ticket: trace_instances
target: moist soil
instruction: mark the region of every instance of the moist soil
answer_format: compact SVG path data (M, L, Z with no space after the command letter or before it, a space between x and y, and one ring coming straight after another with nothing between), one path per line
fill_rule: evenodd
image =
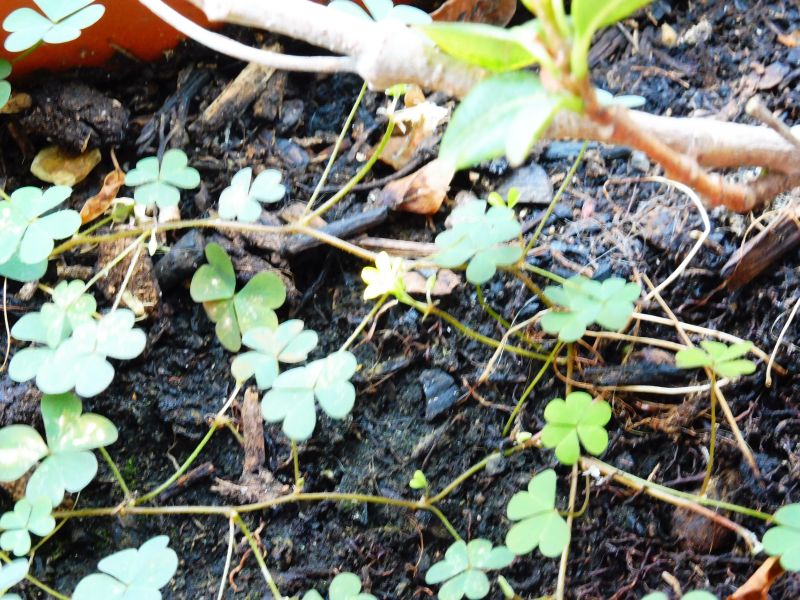
M182 147L204 178L200 191L183 194L183 217L203 217L237 169L259 164L281 169L287 184L286 203L307 200L362 82L352 76L283 75L256 103L211 130L197 127L198 117L244 65L188 43L158 63L142 65L119 56L110 68L41 76L19 84L35 99L32 113L4 118L1 173L7 190L39 183L27 173L34 152L51 140L68 147L87 136L104 150L104 162L72 195L76 209L101 186L103 174L112 170L106 149L112 144L124 169L161 148ZM355 379L359 395L352 415L341 422L320 417L314 436L299 451L306 491L359 492L397 498L415 498L407 483L415 469L423 469L434 489L440 489L470 466L509 443L500 434L510 411L539 365L504 354L489 381L471 390L493 350L463 337L446 324L401 306L386 311L353 350L362 366ZM642 95L650 112L749 121L742 108L754 91L790 125L800 120L800 50L778 40L800 27L797 2L656 2L646 12L600 35L592 53L595 83L611 92ZM233 386L229 354L220 345L203 310L188 297L190 271L163 268L161 307L143 325L150 341L142 358L120 364L110 390L84 402L85 410L107 415L120 428L120 440L109 449L131 488L143 493L162 483L191 452ZM593 145L547 225L532 261L561 275L667 278L692 247L703 223L688 199L659 185L618 180L658 173L658 169L627 149ZM726 598L760 566L743 545L704 521L676 513L674 508L601 479L592 483L585 514L575 521L567 576L569 598L639 598L674 577L685 589L706 588ZM435 597L423 574L452 541L447 532L430 514L361 504L325 502L287 505L245 517L263 546L269 567L284 595L322 589L339 570L355 571L378 598L405 599ZM800 413L796 323L790 326L777 358L789 371L766 388L764 365L724 391L764 477L756 481L725 423L720 427L714 489L719 498L768 512L800 499ZM162 592L165 599L216 598L229 543L226 518L199 516L72 519L35 556L32 572L59 591L68 592L108 554L165 533L181 560L176 576ZM713 211L711 235L683 274L662 296L682 321L728 332L771 351L800 290L796 251L790 252L741 289L721 289L721 268L742 242L752 217ZM652 396L604 392L614 410L605 462L687 491L697 491L705 469L709 430L707 396ZM279 316L299 318L321 335L316 357L339 347L371 307L363 301L359 261L325 246L285 258L242 240L206 233L206 240L224 240L234 251L242 282L252 274L241 266L271 264L291 280L293 290ZM440 507L465 539L484 537L501 544L509 527L504 508L535 472L554 466L560 475L559 504L565 507L569 469L557 466L551 452L529 451L489 465L449 495ZM161 505L224 505L238 502L214 490L217 479L237 483L242 472L243 448L228 430L217 433L195 464L212 463L214 472L162 500ZM575 374L586 381L658 383L657 358L640 351L632 357L633 373L617 369L632 349L604 343ZM382 94L368 93L330 181L346 182L384 130L377 110L387 102ZM518 559L504 574L523 599L544 596L554 591L559 561L534 554ZM519 281L499 274L483 289L487 302L508 319L523 320L542 308ZM247 544L237 535L226 598L271 598ZM0 424L40 422L37 391L29 385L10 382L3 373L0 389ZM443 228L448 204L433 219L397 213L369 232L372 236L428 242ZM464 285L439 300L440 306L483 334L499 338L504 330L482 310L472 286ZM515 173L500 159L456 177L449 197L465 190L484 197ZM533 158L558 185L581 147L574 142L552 142L538 148ZM548 372L522 410L522 428L538 432L546 402L565 393L564 383ZM267 466L281 483L293 483L289 444L278 426L265 426ZM103 463L96 479L77 499L79 507L114 506L123 497ZM371 208L376 192L366 189L348 196L327 218L333 221ZM80 93L113 100L113 123L97 122L97 99L76 110ZM800 576L784 576L770 591L773 599L800 598ZM9 286L10 322L42 303L41 294L26 302ZM94 266L96 253L72 254L57 267ZM672 329L643 324L640 335L677 340ZM529 205L521 215L529 230L543 214L544 205ZM685 38L673 49L662 44L663 23ZM224 32L251 43L272 42L232 27ZM762 522L733 516L761 536ZM366 181L394 173L380 163ZM179 232L164 238L168 247L182 238ZM24 597L45 597L30 586ZM309 51L283 40L291 52Z

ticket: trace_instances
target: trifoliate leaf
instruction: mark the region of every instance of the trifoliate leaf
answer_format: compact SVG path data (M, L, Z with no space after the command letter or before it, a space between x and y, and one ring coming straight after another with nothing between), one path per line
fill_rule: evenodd
M453 227L441 233L436 237L435 242L439 250L433 257L437 265L446 268L457 267L469 261L466 274L469 281L477 285L484 283L494 275L497 267L513 264L522 257L522 248L518 245L503 245L521 235L521 227L513 210L503 206L492 206L486 211L487 201L472 200L455 209L451 216Z
M160 589L167 585L178 569L178 558L174 550L168 547L169 540L168 536L157 536L149 540L137 549L126 549L113 554L100 561L97 568L102 572L89 575L80 581L73 594L73 600L157 600L161 598Z
M304 367L295 368L280 374L274 381L271 389L264 396L262 403L262 414L267 422L283 422L283 432L292 440L301 441L309 438L313 432L316 424L316 401L331 418L342 419L351 412L355 399L355 389L349 380L355 372L357 365L355 357L350 352L337 352L323 359L315 361Z
M24 264L38 266L47 259L54 247L54 241L72 236L78 229L81 223L79 213L73 210L50 211L63 202L71 195L71 188L64 186L55 186L44 191L35 187L25 187L17 189L8 200L0 201L0 230L3 234L0 238L0 266L15 258Z
M368 20L372 19L376 21L391 20L410 25L415 24L423 25L431 22L431 17L422 10L409 6L402 5L394 6L391 0L364 0L364 4L367 8L368 12L349 0L334 0L328 4L329 8Z
M180 189L192 189L198 187L200 183L200 176L197 170L188 166L188 157L181 149L173 149L165 152L160 163L157 157L149 157L139 160L136 167L126 174L125 185L135 188L134 197L137 203L149 206L156 205L160 208L175 206L180 202Z
M676 355L676 365L680 368L687 368L710 367L718 376L730 378L753 373L756 368L755 363L749 360L740 358L751 350L753 344L748 341L736 343L729 346L720 342L708 340L704 340L699 343L702 348L689 348L679 351Z
M21 52L32 48L41 42L56 44L72 41L78 38L83 30L96 23L104 15L105 7L99 4L93 4L93 0L33 0L45 15L27 7L19 8L8 15L3 23L3 28L10 33L3 46L10 52Z
M490 592L490 584L486 572L507 567L513 561L514 556L509 549L503 546L493 548L490 540L476 539L467 544L463 541L454 542L446 551L444 560L432 565L426 574L425 580L430 586L444 582L438 593L439 600L459 600L465 596L470 599L484 598Z
M611 417L611 408L604 400L593 401L591 396L585 392L573 392L564 400L557 398L549 402L545 410L544 416L547 423L541 433L542 445L547 448L555 448L556 457L563 464L572 465L579 459L581 445L591 455L598 455L605 451L608 444L608 436L605 427Z
M286 187L280 183L282 175L278 170L268 169L259 174L252 182L252 168L247 167L241 170L235 174L231 181L231 185L221 192L219 203L219 216L224 219L231 220L235 219L245 222L255 222L259 219L262 209L260 203L273 203L278 201L285 195Z
M517 492L508 504L506 516L513 521L518 521L509 531L506 537L506 545L515 555L525 555L538 547L544 556L553 557L560 555L569 542L570 532L566 522L555 507L556 485L556 472L550 469L533 477L529 483L527 492Z
M55 520L51 515L52 507L48 497L38 497L31 499L24 497L15 504L13 511L4 513L0 519L0 529L5 530L0 537L0 546L4 550L12 552L17 556L22 556L28 553L31 547L31 533L40 537L47 535L55 528Z
M344 572L337 575L331 583L328 596L330 600L377 600L374 595L361 592L362 585L360 579L354 573ZM315 590L310 590L303 595L303 600L324 600L322 596Z
M547 286L544 291L545 296L558 306L558 309L552 309L544 314L541 320L541 327L545 332L558 335L560 340L567 343L576 341L582 337L589 325L596 323L607 330L616 331L625 326L634 309L634 302L639 296L641 289L638 284L628 282L620 278L611 278L601 282L581 276L574 276L566 281L563 286Z

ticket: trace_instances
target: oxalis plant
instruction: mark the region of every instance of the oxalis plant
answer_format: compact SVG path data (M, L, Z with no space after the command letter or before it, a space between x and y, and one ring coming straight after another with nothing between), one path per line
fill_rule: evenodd
M352 334L340 347L296 318L281 321L287 291L280 277L269 271L240 282L227 250L213 242L205 247L206 262L193 275L188 292L214 323L219 343L230 352L232 392L210 420L209 432L172 475L152 490L132 490L107 449L119 438L116 426L104 416L84 411L82 399L104 393L123 361L146 355L147 336L128 309L99 307L90 291L95 281L64 280L38 286L50 299L12 324L11 333L17 344L8 369L13 381L33 381L41 392L41 428L19 423L0 429L0 480L24 490L0 517L0 597L25 579L59 600L69 597L47 586L28 570L41 562L11 556L34 556L63 522L72 519L184 514L225 516L247 541L273 598L286 599L270 573L266 555L244 518L282 504L318 501L373 503L411 512L429 511L453 539L425 545L431 565L421 576L442 600L483 599L495 588L510 600L520 598L502 572L515 562L525 567L561 556L554 597L565 598L572 528L592 498L587 492L583 508L575 509L579 479L599 477L695 511L707 506L765 523L763 538L735 523L730 525L752 552L775 556L786 571L800 571L800 509L793 503L771 514L658 485L602 462L614 413L605 390L576 391L585 337L652 344L627 331L642 310L640 282L614 276L601 281L579 276L564 278L539 267L533 254L541 229L526 239L517 212L518 191L504 199L494 192L454 208L432 256L406 259L383 253L377 255L309 227L366 175L394 130L394 105L407 87L398 85L385 113L387 128L371 157L342 191L315 208L316 192L299 219L280 228L260 225L261 212L285 198L282 172L255 164L238 171L221 193L214 219L172 222L168 228L211 227L226 230L312 236L369 262L362 272L365 299L373 304ZM357 409L358 390L351 380L360 367L355 342L391 300L422 319L441 319L457 335L531 363L538 372L529 383L506 426L507 443L449 482L431 481L417 468L403 476L419 499L338 491L305 491L300 469L298 445L314 438L322 414L325 427L347 428L346 417ZM491 71L455 111L442 142L439 158L453 169L465 169L504 154L519 165L551 121L563 110L613 121L638 99L613 97L589 85L587 57L592 34L644 5L645 1L573 2L569 17L560 1L524 1L539 19L509 30L465 24L433 24L422 12L384 0L367 0L364 8L339 0L328 10L356 16L366 28L376 21L411 25L456 59ZM241 506L160 507L156 499L189 470L214 435L237 426L227 413L245 387L258 390L263 420L289 438L296 485L288 494ZM66 204L72 191L58 186L49 189L21 188L0 200L0 275L22 283L43 279L51 260L100 241L88 232L78 233L80 218ZM445 513L453 493L469 493L468 481L487 466L523 452L541 452L549 467L524 476L528 486L514 493L505 508L505 546L486 538L466 539ZM167 537L161 535L105 557L79 582L71 597L77 600L158 599L180 565ZM75 36L102 16L102 7L89 1L38 2L34 17L17 10L4 21L11 47L23 50ZM140 160L125 176L136 203L153 210L178 206L182 191L198 188L201 176L181 149L173 148ZM674 356L677 367L705 370L712 410L724 401L716 378L748 377L757 366L744 356L755 349L746 341L727 344L704 338L697 349L687 345ZM465 324L432 299L439 269L453 270L467 279L461 293L473 295L493 322L479 330ZM489 306L480 287L498 278L523 286L545 308L523 324ZM99 467L95 450L103 457L122 497L109 506L71 507L69 503L94 480ZM331 580L326 596L332 600L365 600L382 597L351 572L341 572ZM149 221L126 228L104 230L105 239L134 239L117 261L139 253L146 238L167 228ZM551 369L565 378L563 397L531 407L537 382ZM420 274L427 282L423 293L412 292L406 280ZM304 584L304 600L327 597ZM523 422L543 422L541 431L525 432ZM697 600L714 596L697 590L682 597ZM524 69L538 64L547 78ZM481 332L504 330L500 339ZM712 415L711 444L716 430Z

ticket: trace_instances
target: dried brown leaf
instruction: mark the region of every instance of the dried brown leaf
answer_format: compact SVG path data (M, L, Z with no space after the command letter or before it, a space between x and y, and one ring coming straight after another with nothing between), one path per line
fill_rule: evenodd
M516 10L517 4L516 0L449 0L431 14L432 18L437 21L462 21L505 26L510 22Z
M445 198L455 172L454 166L446 161L435 159L410 175L387 184L381 192L381 202L395 210L425 215L433 215L438 211Z
M769 557L741 587L729 596L727 600L768 600L768 593L770 588L773 584L784 572L779 562L779 557Z
M109 208L116 197L125 180L125 174L118 165L116 157L112 149L111 154L115 169L106 175L103 185L99 192L86 201L80 212L82 223L85 224L93 220L101 215Z

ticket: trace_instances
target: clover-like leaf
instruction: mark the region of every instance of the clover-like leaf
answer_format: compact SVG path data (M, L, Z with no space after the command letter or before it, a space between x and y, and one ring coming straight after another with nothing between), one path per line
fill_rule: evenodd
M428 488L428 482L424 472L418 469L414 473L412 477L409 482L409 487L416 490Z
M268 389L278 375L280 362L294 364L305 361L309 353L317 346L318 334L311 330L304 330L303 320L290 320L283 323L273 330L267 327L258 327L243 333L242 342L253 350L241 354L234 359L231 370L238 383L242 383L255 376L258 387L263 390Z
M10 83L6 80L11 73L12 69L11 63L4 59L0 59L0 110L4 107L10 98L12 89Z
M487 202L482 200L472 200L455 209L451 216L453 227L436 236L435 243L440 250L432 257L438 266L452 268L469 262L466 274L469 281L477 285L484 283L494 275L497 267L513 264L522 257L522 248L518 245L504 245L521 234L521 227L513 210L503 206L492 206L486 211Z
M610 278L600 282L581 276L574 276L566 281L562 286L547 286L544 291L545 296L561 308L558 310L552 309L544 314L541 320L541 327L546 333L557 334L562 342L575 342L583 336L588 326L595 323L607 330L616 331L625 326L634 309L634 303L641 291L639 284L627 282L620 278Z
M247 167L239 171L233 176L230 186L224 189L220 196L219 203L219 216L224 219L232 220L237 219L244 222L256 222L261 214L261 203L273 203L278 201L285 195L286 189L284 185L280 183L282 175L278 170L268 169L260 173L253 182L252 177L252 168Z
M432 22L431 16L419 9L409 6L402 5L394 6L392 0L364 0L364 4L369 12L367 12L355 3L349 0L334 0L327 5L333 9L366 19L373 19L377 21L391 20L410 25L424 25Z
M12 193L9 200L0 201L0 231L4 232L0 238L0 264L7 263L16 257L21 263L28 265L38 265L47 260L54 247L54 240L62 239L72 236L80 226L81 222L79 213L73 210L50 211L63 202L71 195L71 188L64 186L54 186L44 191L35 187L22 187Z
M55 527L55 519L51 516L52 506L49 498L40 496L31 500L27 497L23 498L16 503L13 511L4 513L0 519L0 529L4 531L0 537L0 546L4 550L12 552L17 556L22 556L28 553L31 547L31 533L41 537L50 533Z
M608 436L605 426L611 418L611 409L608 403L602 400L593 400L587 392L571 392L565 400L558 398L551 400L546 407L544 416L547 423L541 433L541 440L544 447L555 448L555 455L562 464L572 465L580 458L581 446L591 455L598 455L605 451L608 444Z
M426 574L425 580L430 586L444 582L437 595L440 600L460 600L465 596L471 600L483 598L490 592L490 582L485 572L503 568L511 564L515 555L505 546L493 547L489 540L479 538L466 543L462 541L456 541L446 551L444 560L432 565Z
M378 600L371 594L361 592L362 586L361 580L354 573L344 572L337 575L332 581L329 590L328 596L329 600ZM303 600L323 600L323 597L315 590L310 590L303 595Z
M0 595L0 600L21 600L20 596L13 594L4 594L8 589L20 582L25 578L28 573L29 567L29 562L25 559L16 559L8 563L0 566Z
M26 283L36 281L42 278L47 270L49 260L45 259L37 263L27 264L21 261L17 253L11 259L0 265L0 276L5 277L18 282Z
M84 293L86 288L84 282L77 280L69 282L62 281L54 288L52 296L53 302L45 303L38 312L29 313L23 316L12 328L12 336L20 340L45 344L53 349L70 336L75 327L81 324L92 320L96 307L96 302L93 296Z
M91 574L80 581L73 594L73 600L161 600L160 589L167 585L177 570L179 562L177 555L168 545L170 539L166 536L157 536L147 541L137 549L131 548L117 552L101 560L98 565L99 573Z
M9 464L9 471L3 470L3 481L17 479L40 459L44 458L28 481L26 491L27 498L47 497L53 507L62 503L65 492L75 493L82 490L96 476L97 462L91 450L114 443L119 435L111 420L93 413L82 414L82 403L74 394L46 395L42 397L41 408L47 442L46 446L34 428L22 425L13 425L0 430L0 459L4 465ZM20 444L19 448L9 447L15 441Z
M718 376L731 378L754 373L756 367L754 362L741 358L751 350L753 344L748 341L741 342L730 345L715 341L704 340L700 342L701 348L687 348L678 352L676 356L676 366L687 369L702 367L710 367Z
M556 474L551 468L531 478L527 491L516 493L507 506L507 517L513 521L518 521L509 531L506 537L506 545L515 555L523 555L531 552L538 547L543 555L549 557L559 556L570 541L570 529L555 507L556 485Z
M37 386L44 394L61 394L74 390L78 395L86 397L97 395L108 387L113 379L115 369L106 358L130 360L142 353L146 343L146 337L143 331L134 327L135 315L128 309L118 309L96 320L92 319L81 323L74 329L70 338L60 344L56 349L33 347L24 349L16 353L9 366L9 374L12 379L19 382L26 381L35 377Z
M333 419L342 419L349 414L353 407L355 399L355 388L349 380L356 371L357 361L350 352L340 351L302 367L292 369L280 374L274 381L271 389L264 395L262 403L262 414L267 422L283 422L282 428L287 437L296 441L307 440L313 432L316 424L316 402L318 402L325 413Z
M205 310L211 321L216 324L216 334L223 346L231 352L237 352L241 349L242 334L254 328L263 327L273 329L277 327L278 320L274 310L284 303L286 295L285 286L278 276L270 272L259 273L250 279L243 289L236 293L236 279L232 261L224 249L216 243L207 244L205 251L208 263L200 267L193 276L190 288L191 297L196 302L202 302Z
M93 0L33 0L44 14L27 7L20 8L10 13L3 22L3 29L10 33L3 46L10 52L19 52L27 50L41 43L59 44L75 40L80 36L82 30L94 25L103 15L106 9L101 4L93 4Z
M768 530L764 536L762 542L766 553L771 556L780 556L780 565L787 571L800 572L800 504L796 503L782 507L774 514L773 519L775 526Z
M149 157L139 160L136 167L126 174L125 185L135 188L134 198L137 203L149 206L155 205L161 208L176 206L180 200L180 189L188 190L198 187L200 183L200 176L197 170L188 166L188 157L181 149L172 149L165 152L160 162L157 156Z

